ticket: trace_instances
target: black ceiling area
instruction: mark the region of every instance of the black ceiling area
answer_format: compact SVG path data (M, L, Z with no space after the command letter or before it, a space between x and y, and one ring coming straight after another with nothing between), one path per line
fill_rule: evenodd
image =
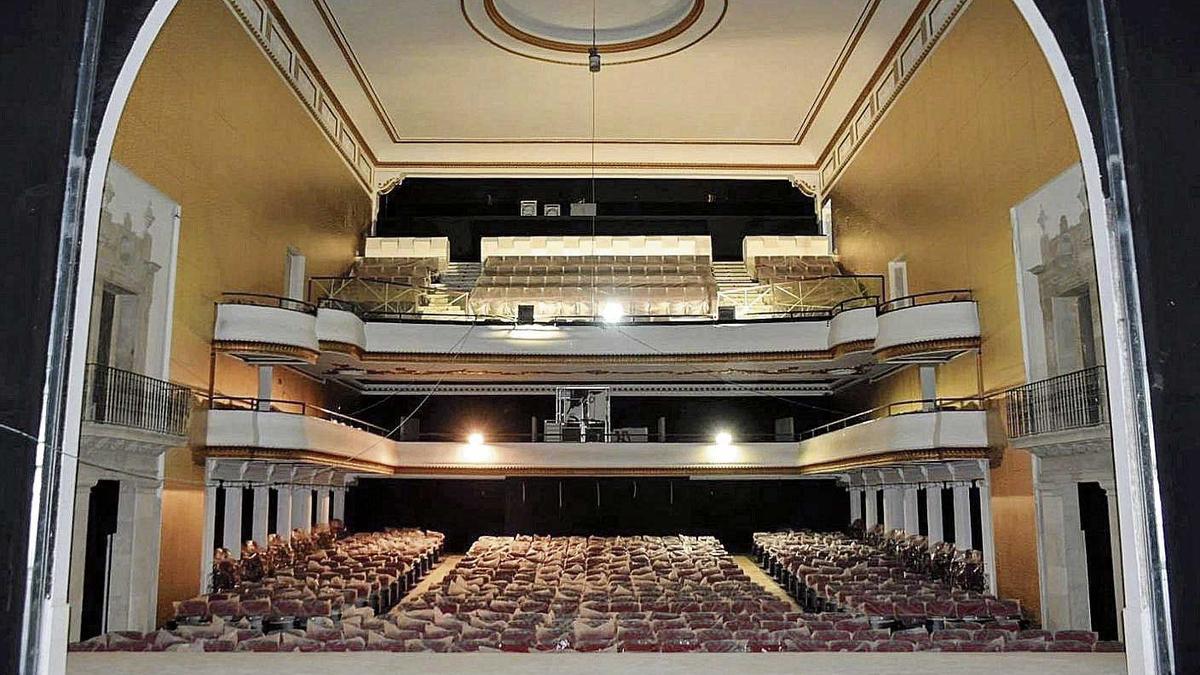
M380 199L377 236L449 236L452 260L478 260L480 237L548 235L711 235L715 260L740 260L742 237L752 235L812 235L820 233L812 199L784 180L603 179L542 179L409 178ZM594 200L597 204L597 218L568 216L571 203ZM520 201L536 200L538 216L520 216ZM560 204L562 216L542 216L545 204Z

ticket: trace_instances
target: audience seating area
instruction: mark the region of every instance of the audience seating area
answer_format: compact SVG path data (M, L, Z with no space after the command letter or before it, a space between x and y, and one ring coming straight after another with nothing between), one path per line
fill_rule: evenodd
M761 283L777 283L846 274L833 256L800 256L770 255L753 258L753 269L749 270L751 276Z
M439 258L399 257L371 258L364 257L357 260L352 268L350 276L385 281L401 285L427 287L432 283L439 270Z
M874 543L837 535L796 532L755 535L755 547L768 568L797 575L820 599L801 593L811 611L797 611L792 603L757 585L713 537L481 537L439 583L419 594L410 594L386 613L385 587L406 568L396 566L404 558L417 570L440 551L442 540L438 533L406 530L354 536L303 556L257 585L238 582L234 590L181 603L178 624L149 634L116 632L71 645L74 651L208 651L577 652L793 652L1036 651L1069 652L1122 651L1119 643L1098 641L1092 632L1029 630L1015 605L955 589L905 568L882 541ZM887 596L891 613L875 613L848 588L858 582ZM907 617L897 610L901 593L922 598L924 615ZM968 600L1004 610L981 617L978 611L957 612ZM929 603L947 602L956 610L933 622ZM334 597L342 600L341 612L334 611ZM279 603L290 601L284 617Z
M965 651L1121 651L1120 643L1099 642L1094 632L1073 630L1052 632L1030 629L1017 601L997 598L982 591L985 585L982 558L978 551L959 551L944 542L929 548L924 538L898 530L885 534L880 526L857 537L839 533L792 532L756 533L753 538L755 553L761 565L809 611L849 611L868 620L873 627L892 630L893 639L915 639L935 649Z
M265 552L259 552L254 542L248 542L239 558L235 559L222 549L215 558L211 593L175 604L176 622L197 622L219 617L228 620L244 617L289 628L293 619L339 616L343 608L368 606L380 611L389 608L431 568L444 546L444 535L436 532L406 529L336 538L335 530L318 531L312 538L297 530L289 543L275 537Z
M618 302L628 316L710 316L715 313L716 287L709 256L693 255L598 255L594 256L489 256L484 264L483 271L470 295L470 310L477 315L516 317L518 305L534 305L534 316L539 320L598 316L608 302Z

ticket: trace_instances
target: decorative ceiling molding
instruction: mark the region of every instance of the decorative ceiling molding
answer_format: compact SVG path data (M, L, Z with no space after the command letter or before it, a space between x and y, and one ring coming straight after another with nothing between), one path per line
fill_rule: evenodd
M286 21L273 0L225 0L226 6L231 10L311 115L318 126L348 164L352 172L368 193L373 192L372 184L376 158L331 88Z
M675 24L660 32L639 39L608 43L597 43L595 47L599 53L604 54L628 52L643 49L663 43L687 31L702 15L706 5L705 0L692 0L690 10ZM498 9L494 0L483 0L483 6L488 17L495 25L507 34L522 42L545 49L578 54L588 54L593 45L575 42L554 40L539 36L522 30L508 21ZM717 0L724 3L726 8L721 15L727 10L727 0Z
M526 138L518 139L492 138L403 138L379 96L327 0L311 0L328 32L392 143L403 144L583 144L705 145L796 146L801 144L840 78L847 63L857 47L883 0L867 0L830 71L797 130L790 138L768 139L726 139L634 138L612 139ZM497 42L483 33L470 16L465 0L459 0L463 19L476 35L496 47L517 56L559 65L586 66L586 63L548 59L522 53ZM519 41L537 44L544 40L520 31L505 21L495 6L495 0L472 0L481 4L489 19L499 28ZM698 38L678 49L652 57L622 61L605 61L606 66L631 64L664 57L684 50L710 35L723 21L728 11L728 0L720 0L721 12L715 23ZM705 0L697 0L690 15L705 8ZM600 53L619 51L612 46L598 45ZM565 43L557 51L569 51L579 47ZM642 40L615 47L642 48L646 45L632 47ZM286 27L286 21L280 14L279 21ZM276 0L261 0L272 4ZM249 0L226 0L232 2Z
M922 0L855 104L843 120L818 160L821 194L827 194L890 107L971 0Z
M874 16L882 0L868 0L855 26L829 74L824 81L816 99L803 119L799 128L794 137L794 143L798 144L802 143L824 104L827 100L850 58Z

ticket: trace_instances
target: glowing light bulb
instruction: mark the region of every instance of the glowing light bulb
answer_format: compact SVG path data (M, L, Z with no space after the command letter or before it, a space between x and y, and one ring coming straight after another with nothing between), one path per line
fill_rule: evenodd
M621 321L625 315L622 305L618 302L612 301L608 301L603 307L601 311L601 316L604 322L609 323L616 323Z
M468 435L467 441L469 445L475 447L482 446L484 442L484 437L482 433L477 432L473 432Z
M715 442L718 446L725 447L731 445L733 439L731 434L727 431L719 431L715 437Z

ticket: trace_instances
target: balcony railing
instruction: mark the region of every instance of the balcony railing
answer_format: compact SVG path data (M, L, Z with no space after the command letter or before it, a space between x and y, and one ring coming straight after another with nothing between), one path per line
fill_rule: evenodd
M936 399L914 400L892 403L874 408L842 418L821 426L802 432L799 437L801 441L866 422L878 419L914 413L957 411L975 411L984 409L984 401L979 398L940 398Z
M310 299L318 306L351 311L368 320L400 320L427 314L437 318L453 317L463 319L469 313L467 307L468 292L452 291L437 288L408 285L387 280L362 277L312 277L309 281Z
M968 289L952 289L915 294L892 299L879 305L878 313L882 315L894 311L919 306L958 302L969 302L973 300L973 292Z
M193 393L188 387L96 363L87 365L84 419L94 423L127 427L166 435L183 436L187 433Z
M1004 392L1004 409L1008 436L1013 439L1098 426L1108 421L1105 381L1103 365L1089 368L1031 383Z
M872 304L883 295L884 287L883 277L875 275L833 275L822 277L718 290L718 306L734 306L739 309L739 314L746 317L825 314L849 301L873 300Z
M277 399L263 399L251 397L221 396L214 396L209 399L209 408L216 410L240 410L264 412L278 412L318 418L377 434L386 435L390 430L304 401Z

